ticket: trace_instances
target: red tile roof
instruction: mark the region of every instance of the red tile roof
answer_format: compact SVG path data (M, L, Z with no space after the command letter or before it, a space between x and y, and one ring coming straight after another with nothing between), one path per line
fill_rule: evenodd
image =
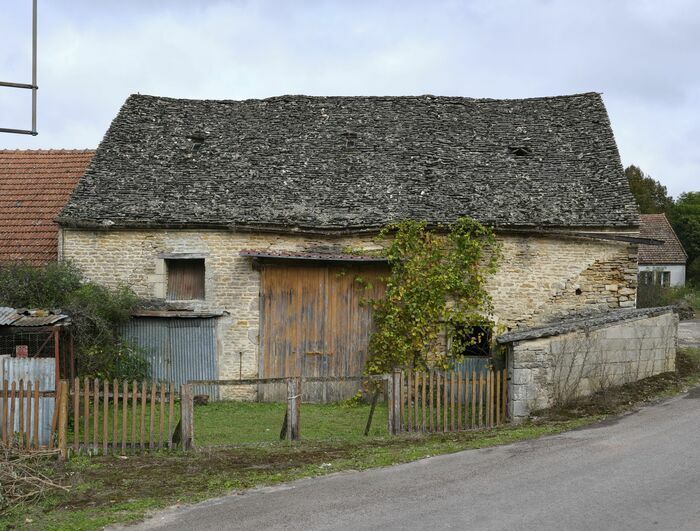
M687 260L687 255L669 222L664 214L641 214L640 232L642 237L651 238L664 241L664 245L640 245L639 248L638 260L639 264L685 264Z
M40 265L57 259L58 241L58 226L54 220L65 204L78 181L85 171L94 154L93 150L0 150L0 262L23 261L36 265Z

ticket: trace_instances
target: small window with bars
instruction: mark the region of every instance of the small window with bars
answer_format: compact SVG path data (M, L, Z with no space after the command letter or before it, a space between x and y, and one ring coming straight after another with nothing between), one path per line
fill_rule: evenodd
M187 259L166 259L167 281L167 289L166 300L205 300L205 259Z

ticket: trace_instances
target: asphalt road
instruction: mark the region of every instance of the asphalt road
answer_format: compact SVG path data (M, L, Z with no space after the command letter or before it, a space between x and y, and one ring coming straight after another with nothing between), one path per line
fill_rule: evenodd
M602 425L527 442L424 459L414 463L360 472L342 473L224 497L189 507L170 509L139 525L137 529L202 530L237 529L436 529L451 528L489 530L494 529L572 530L637 529L700 529L700 387L690 393Z

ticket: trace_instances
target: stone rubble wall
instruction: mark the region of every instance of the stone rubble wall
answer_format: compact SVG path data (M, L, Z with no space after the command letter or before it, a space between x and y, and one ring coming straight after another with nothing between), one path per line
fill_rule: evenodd
M242 249L297 250L332 246L336 248L378 248L372 236L322 237L257 233L239 233L223 230L98 230L63 228L61 232L62 258L73 261L91 279L108 286L129 285L140 297L164 301L167 282L164 255L186 253L203 257L205 261L205 282L206 300L172 303L174 307L205 311L225 311L225 316L218 318L217 331L220 378L239 378L239 361L243 378L258 376L258 353L260 273L252 267L252 259L238 256ZM495 318L502 329L536 324L584 310L622 307L634 304L636 284L636 248L624 243L582 239L501 234L498 239L503 243L503 257L499 271L489 280L487 286L493 297Z
M606 324L594 329L587 328L551 336L516 341L508 345L507 365L510 376L509 393L509 411L514 421L520 421L528 417L532 412L550 407L615 385L619 385L662 373L675 370L678 318L671 310L662 314L646 316Z

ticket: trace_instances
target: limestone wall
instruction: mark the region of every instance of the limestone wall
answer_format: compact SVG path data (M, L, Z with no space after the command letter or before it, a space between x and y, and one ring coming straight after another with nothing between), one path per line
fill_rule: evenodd
M260 283L259 272L252 268L251 259L238 256L241 249L301 250L319 246L354 247L377 247L371 237L326 238L297 235L254 234L217 230L85 230L63 229L61 235L62 258L74 261L92 280L111 286L127 284L141 297L163 300L166 283L165 258L182 253L204 257L206 270L206 301L173 304L197 310L226 311L225 316L218 319L219 365L221 378L238 377L240 358L243 378L257 376L259 311L258 298ZM542 322L585 309L634 306L636 283L636 248L623 243L588 240L501 235L505 254L500 271L487 283L494 300L496 319L505 329Z
M591 328L583 324L580 329L559 334L516 341L509 344L508 355L508 367L510 376L509 399L510 412L515 421L524 419L533 411L545 408L616 385L634 381L661 373L675 370L678 317L669 310L660 313L650 310L649 314L604 324Z

